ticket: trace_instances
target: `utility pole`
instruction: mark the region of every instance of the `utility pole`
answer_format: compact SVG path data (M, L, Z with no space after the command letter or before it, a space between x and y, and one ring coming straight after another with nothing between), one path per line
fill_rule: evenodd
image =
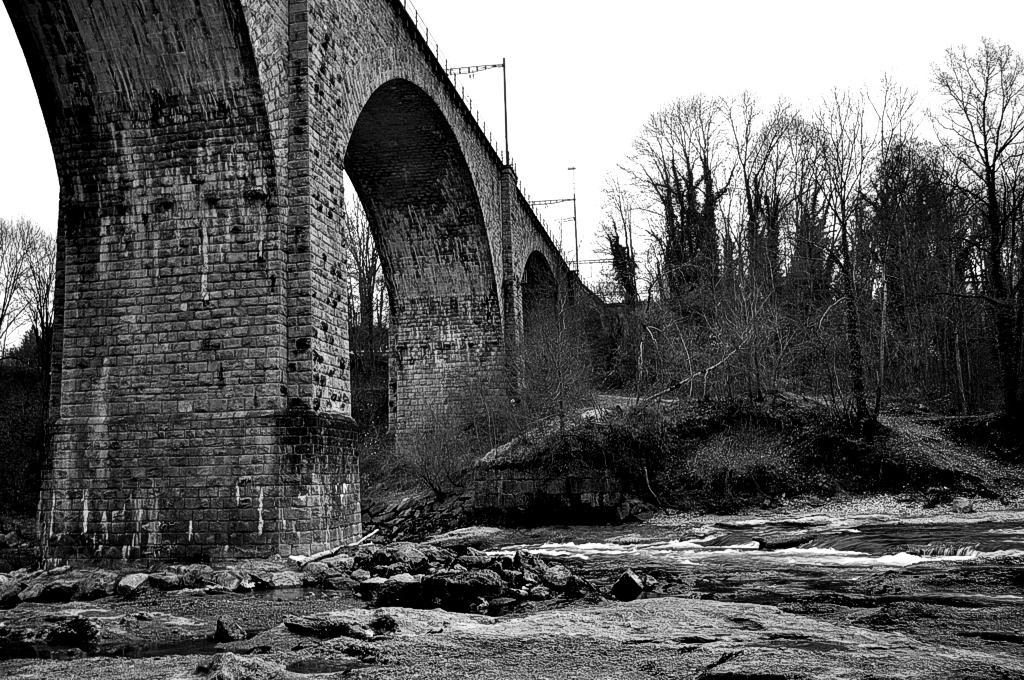
M509 150L508 127L507 88L507 65L504 57L500 64L489 64L464 67L451 67L446 69L447 73L452 76L463 75L472 75L478 72L498 68L502 69L503 75L504 133L505 131L505 164L510 166L511 162Z
M511 163L509 152L508 121L507 94L507 70L505 57L503 57L502 65L503 81L504 124L505 132L505 161L506 165L510 165Z
M575 245L575 267L577 276L580 276L579 265L579 251L578 234L577 211L576 191L575 180L575 174L576 168L575 166L567 168L573 173L573 199L572 197L573 207L574 237Z

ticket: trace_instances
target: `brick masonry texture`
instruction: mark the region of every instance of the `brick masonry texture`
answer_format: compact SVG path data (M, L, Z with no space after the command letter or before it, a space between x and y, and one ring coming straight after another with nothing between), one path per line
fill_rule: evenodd
M475 520L482 522L536 524L550 523L555 516L560 523L590 523L614 520L614 510L626 499L621 482L607 471L582 468L553 474L540 467L499 465L479 466L474 472L474 490L473 511Z
M35 80L61 180L50 462L40 501L39 521L47 557L157 557L310 552L361 533L358 463L352 451L348 349L345 200L342 174L347 170L370 217L393 301L391 425L399 438L429 425L435 413L466 398L467 375L498 395L517 380L523 325L522 289L528 258L541 258L561 296L571 301L578 284L416 27L399 0L5 0Z

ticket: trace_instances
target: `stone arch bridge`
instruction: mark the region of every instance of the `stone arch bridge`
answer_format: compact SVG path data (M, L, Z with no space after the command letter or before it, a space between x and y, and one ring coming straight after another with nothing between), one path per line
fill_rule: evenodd
M457 402L468 375L499 395L514 381L528 307L551 304L531 283L552 281L563 300L583 291L519 190L513 170L492 147L402 0L4 0L26 55L49 131L60 182L50 462L41 496L39 518L45 556L79 557L194 556L215 551L286 554L313 551L360 534L358 463L351 451L344 174L348 173L368 214L393 299L391 427L399 436L427 424L436 407Z

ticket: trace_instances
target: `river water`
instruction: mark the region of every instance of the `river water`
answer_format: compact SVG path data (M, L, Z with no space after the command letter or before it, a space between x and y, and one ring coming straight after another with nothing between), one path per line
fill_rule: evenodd
M605 587L627 568L656 577L660 585L647 596L680 595L773 604L802 599L837 600L849 606L874 606L895 601L914 601L960 607L979 607L1024 603L1021 587L1006 588L1007 583L1024 586L1024 521L1002 522L911 524L887 523L859 524L855 521L808 518L773 523L761 520L706 525L682 530L677 538L649 538L633 534L592 542L578 541L509 545L496 552L507 554L522 549L562 563ZM783 537L797 546L762 550L766 538ZM885 578L893 574L910 577L914 583L894 585ZM999 570L1000 580L986 579L986 571Z

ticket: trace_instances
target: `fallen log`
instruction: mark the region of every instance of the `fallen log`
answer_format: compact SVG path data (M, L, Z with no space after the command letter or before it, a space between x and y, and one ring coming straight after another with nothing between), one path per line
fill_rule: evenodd
M325 559L336 555L345 549L358 546L379 532L379 528L367 534L355 542L338 546L334 548L327 549L310 556L290 556L290 559L297 563L300 567L310 563Z

